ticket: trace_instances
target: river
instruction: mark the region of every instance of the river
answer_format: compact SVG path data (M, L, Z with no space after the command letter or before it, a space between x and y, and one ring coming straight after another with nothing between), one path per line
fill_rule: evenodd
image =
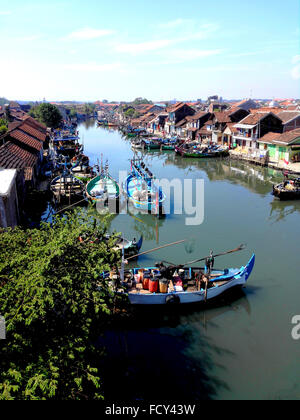
M281 180L283 175L273 170L252 166L237 161L219 160L184 159L171 152L149 152L144 155L144 162L158 178L204 180L204 222L197 226L186 226L186 215L167 215L165 219L159 220L150 215L118 215L111 221L111 229L122 233L128 238L144 236L143 251L182 239L189 239L187 243L167 248L139 258L138 266L148 266L159 260L179 262L189 261L208 254L211 249L218 252L234 248L245 242L248 247L242 252L219 258L215 266L237 267L245 264L254 252L257 258L255 269L246 288L232 296L226 297L217 305L207 308L166 312L139 312L136 322L117 331L107 332L105 339L109 349L108 363L103 371L106 397L112 400L149 400L170 398L178 400L190 399L300 399L300 342L292 339L292 317L300 313L299 245L300 221L300 202L277 202L271 194L272 184ZM95 122L91 120L80 125L79 129L85 152L90 158L91 164L95 164L103 153L104 160L108 159L111 175L117 178L119 170L130 170L130 159L133 155L129 141L123 138L119 132L96 127Z

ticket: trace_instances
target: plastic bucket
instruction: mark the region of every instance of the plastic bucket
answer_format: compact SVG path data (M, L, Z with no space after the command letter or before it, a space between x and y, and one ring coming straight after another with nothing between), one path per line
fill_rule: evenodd
M142 283L143 283L143 289L145 290L149 290L149 286L150 276L148 275L144 275Z
M157 293L158 291L159 285L159 281L156 279L149 279L149 291L152 293Z
M168 292L168 280L164 279L163 279L159 281L159 289L160 293L164 293L164 294Z

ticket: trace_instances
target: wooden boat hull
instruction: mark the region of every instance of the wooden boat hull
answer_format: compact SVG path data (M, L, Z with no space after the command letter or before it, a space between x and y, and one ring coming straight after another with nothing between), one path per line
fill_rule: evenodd
M124 185L124 190L129 200L133 203L134 207L143 211L147 211L156 214L162 206L163 202L164 202L166 197L164 193L160 192L157 189L153 190L151 194L155 196L148 199L141 200L143 199L136 199L134 196L134 192L141 192L145 183L145 182L142 178L138 178L132 174L126 178Z
M300 189L298 189L294 191L290 191L283 188L283 184L281 189L279 186L274 186L273 189L273 195L283 201L294 200L300 200Z
M207 291L207 297L204 289L192 292L186 291L162 293L145 293L141 290L137 290L134 292L129 292L128 295L129 300L132 305L161 305L180 304L185 305L190 304L203 303L209 301L218 297L227 291L238 286L241 287L246 284L253 270L255 263L255 255L253 255L247 265L238 269L232 269L228 270L228 274L222 273L224 274L211 280L211 286ZM138 273L138 268L130 270L133 275ZM106 273L105 275L106 279L108 276Z
M119 185L117 183L111 176L99 175L98 175L89 182L86 187L86 193L88 198L93 202L104 202L110 200L117 200L119 199L120 191ZM104 183L107 187L108 191L108 196L101 196L101 194L97 195L96 193L98 185L101 181L104 181ZM94 189L94 194L93 192Z
M57 202L62 203L74 203L84 199L85 195L85 188L83 182L72 175L65 175L67 176L62 175L57 177L53 179L50 185L50 189L53 195Z

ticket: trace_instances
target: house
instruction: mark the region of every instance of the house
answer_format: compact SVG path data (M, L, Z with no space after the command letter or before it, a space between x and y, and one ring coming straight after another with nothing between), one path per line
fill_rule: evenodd
M211 103L208 108L208 112L212 113L217 112L225 112L228 107L228 105L223 103L213 102L215 103Z
M234 126L238 131L232 136L233 146L238 146L244 148L258 148L257 140L262 137L270 131L278 133L283 133L283 126L282 121L279 117L272 113L260 112L256 112L258 113L250 114Z
M185 103L181 102L167 108L166 112L168 112L168 118L165 125L165 130L167 134L175 134L176 132L176 124L185 119L185 117L190 116L195 114L195 110Z
M237 108L243 109L249 111L251 109L255 109L259 107L259 106L256 102L251 99L245 99L239 102L234 104L234 107Z
M30 185L34 186L39 175L43 159L44 142L45 142L47 136L45 126L43 129L41 124L30 117L23 121L9 124L8 131L0 137L0 168L11 169L20 169L24 170L25 181Z
M201 111L191 116L186 117L187 124L186 125L186 129L187 135L189 139L194 140L196 137L197 131L202 128L207 121L211 118L212 114L208 112L204 111Z
M162 112L160 113L155 115L152 119L148 124L148 128L151 133L161 133L164 131L165 123L166 119L168 118L168 114L164 112Z
M212 133L213 123L212 118L205 123L203 127L199 129L196 133L196 139L197 139L201 142L209 144L212 140Z
M232 108L231 110L223 112L215 112L212 118L213 122L212 133L212 142L216 144L224 144L224 132L227 126L227 124L236 123L240 121L247 116L249 112L243 109L237 108Z
M270 132L261 137L258 141L259 146L260 150L268 150L269 154L270 160L278 163L283 160L286 163L293 163L300 162L300 128L282 133Z
M294 130L298 128L300 128L300 111L291 111L287 110L289 111L282 111L276 115L282 120L283 124L283 132Z
M4 228L17 226L19 219L19 203L17 189L17 179L18 171L15 169L1 169L0 172L0 227Z

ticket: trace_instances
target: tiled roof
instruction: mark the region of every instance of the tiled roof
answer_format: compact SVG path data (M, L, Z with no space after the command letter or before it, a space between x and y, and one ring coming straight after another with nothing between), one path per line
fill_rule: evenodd
M43 133L46 133L47 131L47 127L43 124L39 122L30 116L26 114L25 115L23 119L27 124L33 126L31 127L35 128Z
M189 120L193 120L194 121L199 119L204 116L208 114L208 112L204 111L200 111L195 114L191 116L186 117L188 121Z
M274 140L281 136L281 133L279 133L269 132L259 139L258 141L264 143L270 143L272 144Z
M282 134L272 132L267 134L260 139L259 142L264 142L268 143L277 144L279 143L288 145L293 142L299 138L300 140L300 129L296 129Z
M231 122L230 116L229 118L230 113L226 112L214 112L215 118L216 121L220 123L224 123Z
M170 112L175 112L185 105L186 105L185 103L181 102L178 103L173 105L167 108L167 112L172 113Z
M250 114L243 119L237 124L254 125L258 124L258 122L269 114L269 112L256 112L258 113Z
M46 132L42 132L42 131L34 127L34 124L32 124L26 120L24 121L17 121L9 124L8 128L8 132L11 132L16 129L20 130L28 134L38 140L42 142L44 142L46 138Z
M286 123L300 116L300 111L283 111L277 114L277 116L284 122L282 123Z
M186 123L187 122L185 118L174 125L176 126L174 127L183 127Z
M42 143L23 131L18 129L16 129L8 133L9 137L18 141L18 142L22 143L39 152L43 147Z
M20 147L9 141L0 147L0 167L8 169L22 169L28 167L32 167L36 164L38 157L37 155L26 150Z
M229 122L231 123L227 123L226 126L232 133L236 133L238 132L237 128L234 127L236 123L235 123Z

